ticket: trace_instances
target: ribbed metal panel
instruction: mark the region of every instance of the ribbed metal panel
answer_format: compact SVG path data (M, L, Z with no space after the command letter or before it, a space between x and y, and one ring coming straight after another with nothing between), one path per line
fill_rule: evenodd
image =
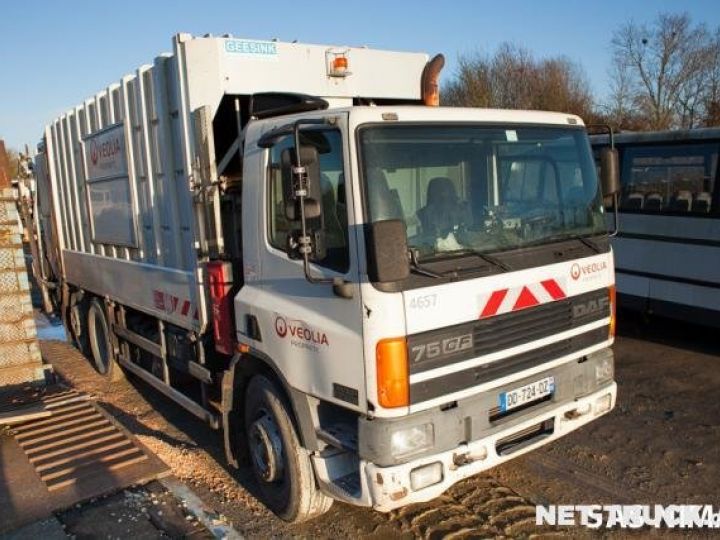
M147 455L131 440L97 407L90 401L81 401L56 407L49 405L53 413L51 418L31 421L14 428L15 438L27 455L39 476L51 491L82 482L85 477L91 475L113 473L118 470L148 459Z

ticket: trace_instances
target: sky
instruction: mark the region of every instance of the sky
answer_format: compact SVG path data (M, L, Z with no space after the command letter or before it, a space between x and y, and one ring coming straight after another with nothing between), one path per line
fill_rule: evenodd
M649 23L661 12L688 12L695 22L703 22L713 29L720 26L720 0L530 0L358 1L268 0L262 1L118 0L110 1L0 0L0 136L10 148L21 149L25 143L33 147L40 139L45 123L160 54L171 50L171 36L180 31L198 35L230 33L237 37L351 46L362 45L382 49L444 53L447 61L442 80L448 80L454 73L459 55L492 51L505 40L526 47L538 57L564 55L583 66L597 99L607 96L612 32L629 20Z

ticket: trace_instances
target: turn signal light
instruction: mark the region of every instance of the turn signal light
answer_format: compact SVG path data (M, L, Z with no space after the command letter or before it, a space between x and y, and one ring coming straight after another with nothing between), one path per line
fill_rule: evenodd
M345 77L351 74L349 70L349 59L347 50L340 51L336 50L330 50L326 52L326 58L328 71L328 75L332 77Z
M407 344L405 338L391 338L378 341L376 349L377 387L379 404L386 408L392 408L408 406L409 402L409 384L408 365Z
M343 72L347 70L348 66L348 61L347 57L341 56L337 56L333 61L333 70L337 72Z
M615 337L616 329L616 314L617 310L616 305L616 288L614 284L609 287L610 314L609 338L611 339Z

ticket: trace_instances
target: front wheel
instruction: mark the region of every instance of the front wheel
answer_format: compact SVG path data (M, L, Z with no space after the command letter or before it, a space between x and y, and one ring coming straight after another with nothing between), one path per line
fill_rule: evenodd
M301 446L296 433L285 402L275 384L263 375L257 375L251 379L248 386L245 401L245 429L251 466L259 484L263 502L277 515L285 521L297 523L307 520L326 512L331 507L333 500L325 495L317 488L309 455Z

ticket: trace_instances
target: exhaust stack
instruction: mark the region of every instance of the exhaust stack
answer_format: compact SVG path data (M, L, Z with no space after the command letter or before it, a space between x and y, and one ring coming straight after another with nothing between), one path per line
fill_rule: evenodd
M445 60L443 54L438 54L426 64L421 77L421 92L424 105L429 106L436 107L440 105L439 76L440 72L444 66Z

